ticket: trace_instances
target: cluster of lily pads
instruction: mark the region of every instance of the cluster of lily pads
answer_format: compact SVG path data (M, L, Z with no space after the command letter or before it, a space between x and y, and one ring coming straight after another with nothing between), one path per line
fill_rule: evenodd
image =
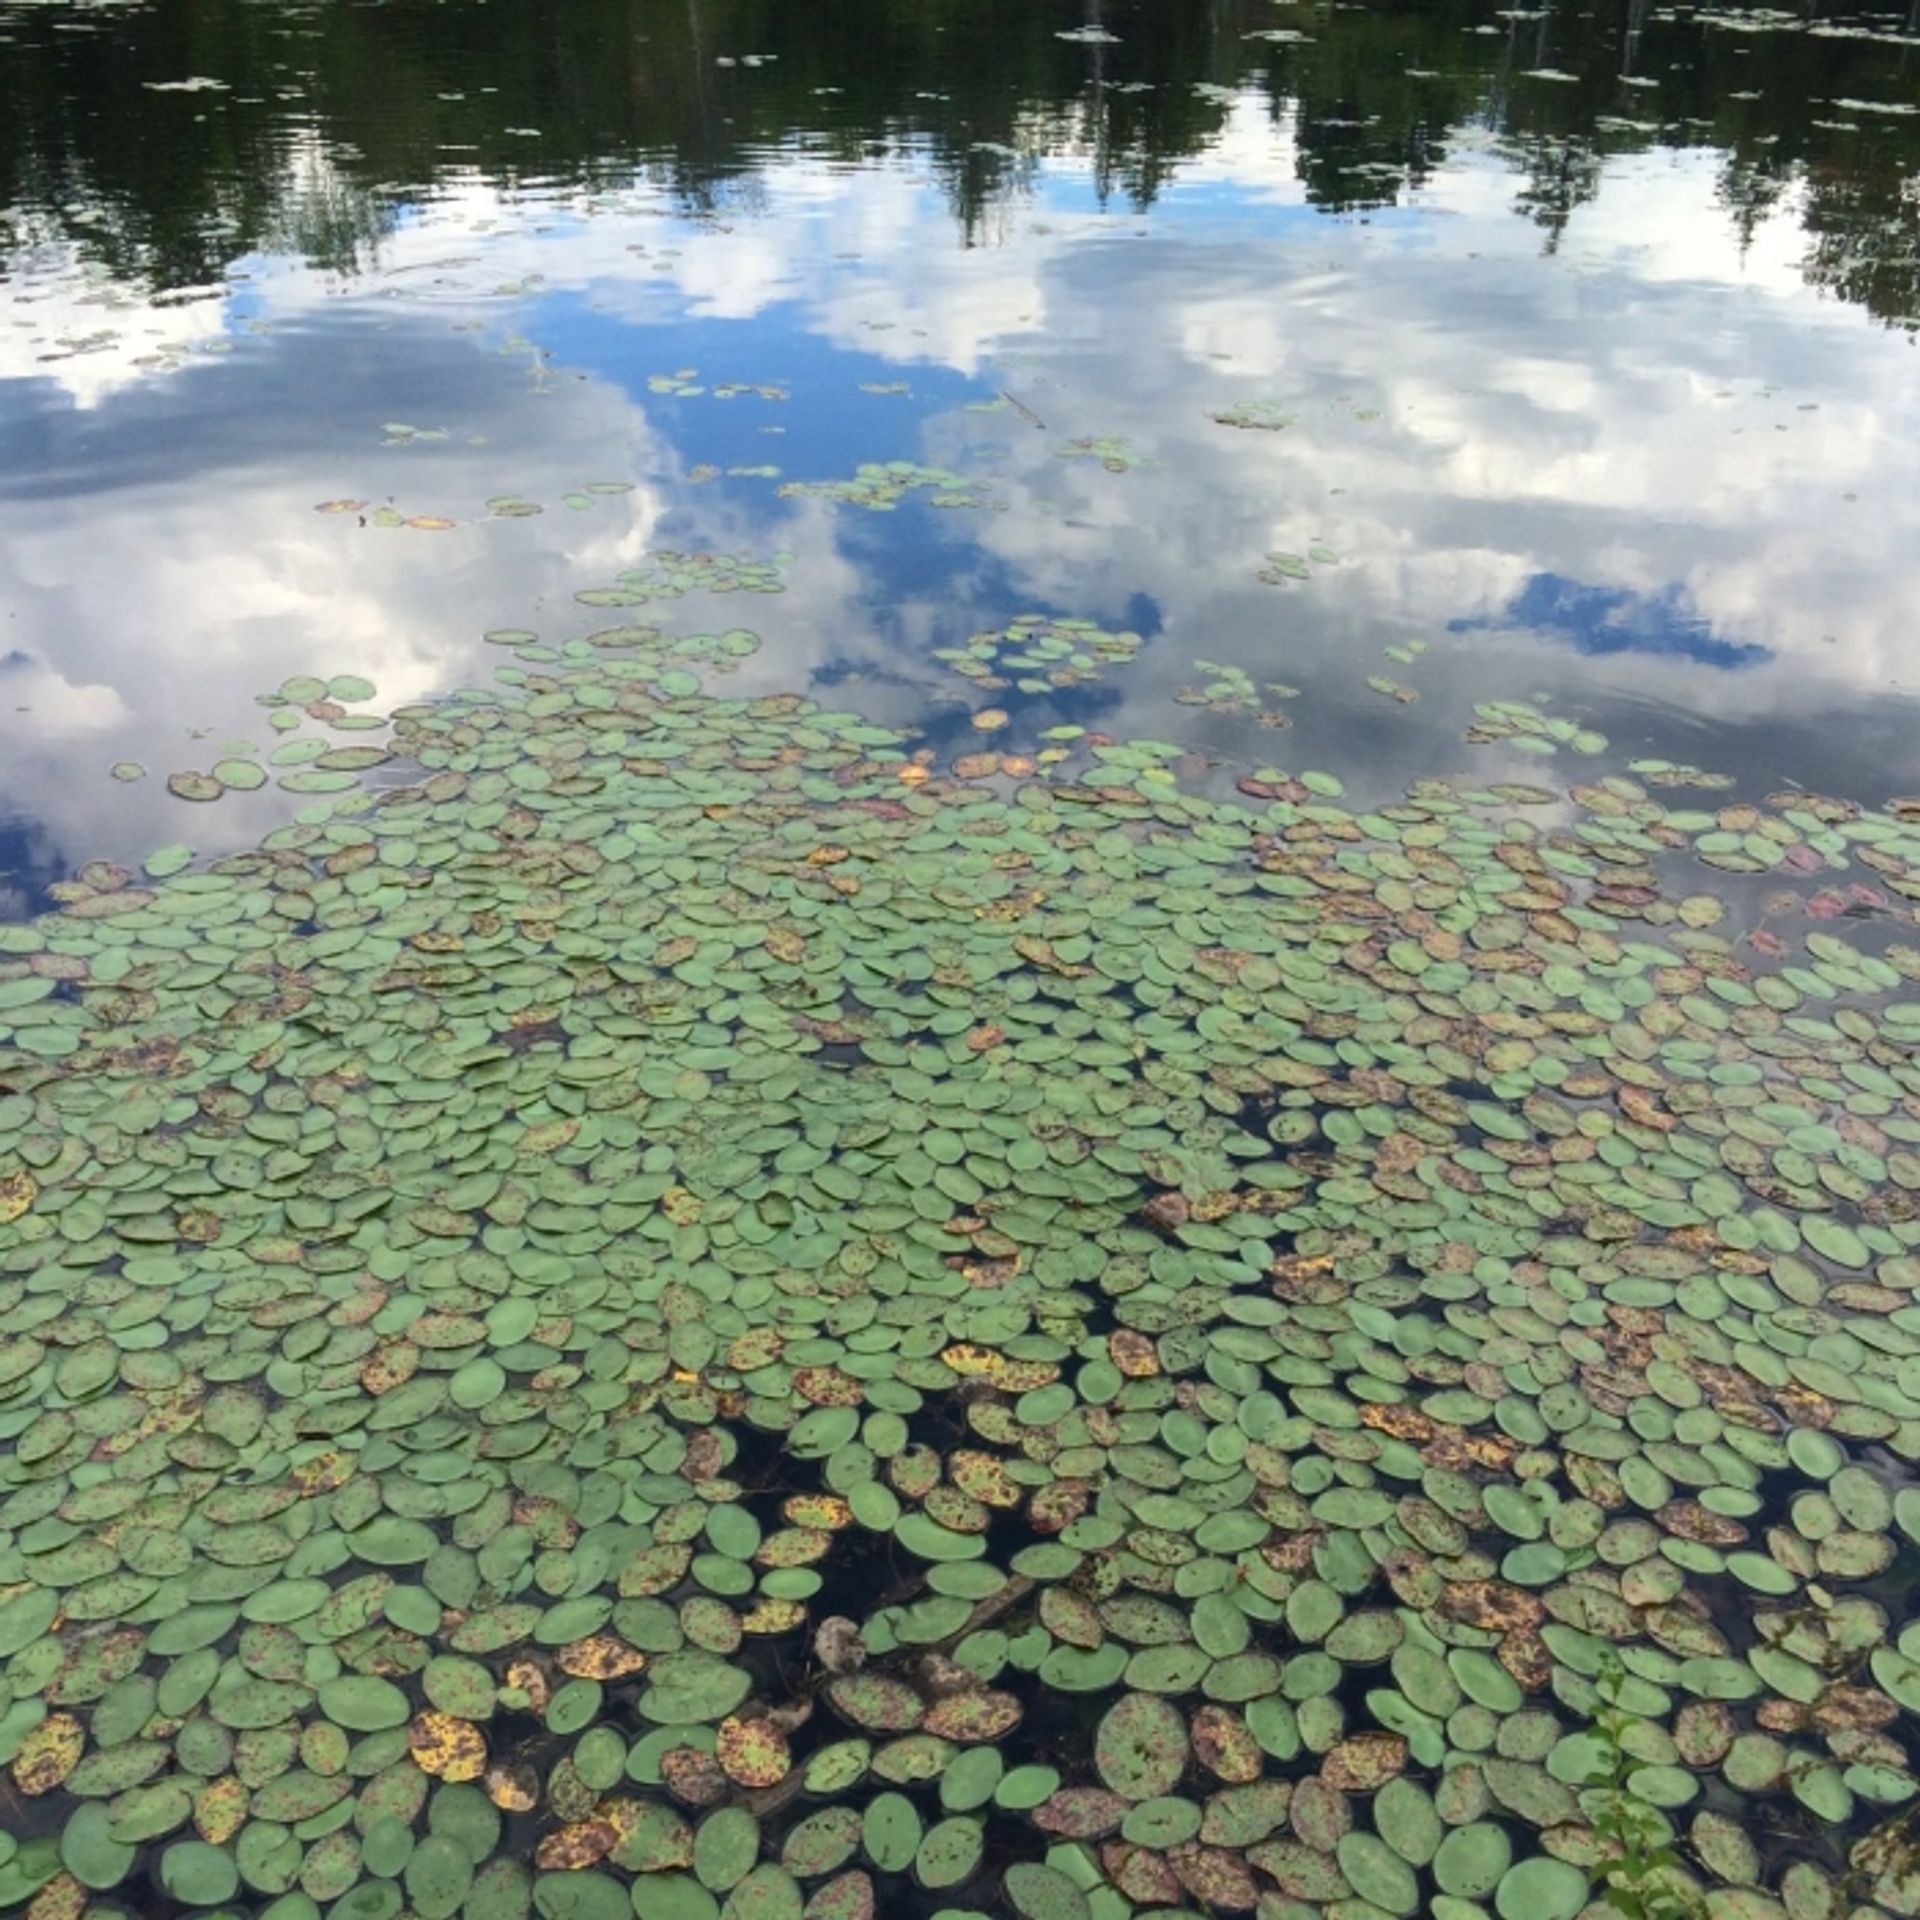
M1630 763L1629 770L1649 785L1657 787L1692 787L1704 789L1727 789L1736 784L1732 775L1704 770L1690 763L1669 761L1657 758L1641 758Z
M329 515L355 515L362 524L383 530L409 529L417 531L442 532L454 530L459 523L449 516L438 514L406 514L390 503L375 507L366 499L339 497L316 503L313 511Z
M1271 550L1264 556L1266 564L1260 569L1257 576L1263 583L1274 584L1313 578L1313 566L1330 567L1339 564L1338 555L1324 545L1313 544L1304 555L1286 550Z
M356 515L362 524L383 530L406 529L437 532L452 531L461 522L441 514L405 514L389 503L374 507L366 498L340 497L316 503L314 511L328 515ZM563 504L573 511L591 511L599 498L617 496L633 492L633 483L625 481L591 481L561 496ZM512 519L537 517L545 513L544 505L523 495L511 494L490 497L485 503L487 518ZM401 429L399 423L387 423L388 445L446 438L444 430Z
M703 551L693 552L660 548L649 555L643 565L620 572L613 585L581 589L573 596L578 603L595 609L640 605L655 600L672 600L694 592L741 592L775 593L784 591L784 571L793 556L782 551L763 561Z
M860 463L851 479L784 482L778 490L781 497L820 497L877 511L890 511L911 493L925 493L927 504L941 508L1001 508L1005 503L993 498L984 483L947 468L930 467L906 460Z
M1470 745L1499 741L1513 750L1551 757L1564 745L1579 754L1594 756L1605 752L1609 744L1605 735L1565 716L1549 715L1530 702L1515 700L1498 700L1476 704L1474 721L1466 736Z
M1417 702L1419 695L1417 690L1386 675L1369 675L1366 684L1370 690L1399 704L1408 705Z
M1366 684L1370 690L1399 704L1408 705L1416 703L1420 697L1418 690L1386 674L1369 675ZM1400 666L1412 666L1426 653L1428 644L1424 641L1416 639L1386 647L1383 651L1387 659Z
M1143 635L1130 630L1108 632L1089 619L1029 613L1016 617L1006 628L973 633L964 647L935 649L934 657L979 688L998 691L1010 688L1032 695L1046 694L1097 681L1109 667L1133 663L1143 644Z
M167 775L166 786L174 798L211 803L230 791L257 791L274 777L270 769L281 769L278 784L286 791L310 794L343 792L358 785L358 776L384 763L391 757L384 747L332 745L322 738L310 736L283 741L266 754L267 766L260 764L260 749L248 741L228 741L209 771L183 770ZM377 692L372 682L357 674L339 674L326 681L310 675L290 676L275 693L256 697L277 733L293 733L307 719L342 733L383 731L388 723L382 715L351 712L345 703L370 701ZM116 761L109 770L115 780L129 785L147 778L147 767L135 760Z
M711 394L715 399L728 400L748 395L771 401L785 401L791 397L789 388L778 384L731 381L708 386L700 382L697 368L682 368L668 374L656 374L648 377L648 388L651 393L681 398Z
M1125 436L1083 436L1067 441L1055 450L1055 457L1070 460L1090 459L1098 462L1109 473L1126 472L1147 463Z
M1276 704L1299 696L1300 688L1285 683L1269 682L1257 686L1246 669L1237 664L1195 660L1194 667L1210 677L1203 683L1181 687L1172 696L1179 704L1204 707L1215 713L1246 713L1268 728L1281 729L1293 724L1283 705Z
M1783 877L1869 868L1890 897L1920 898L1920 824L1799 792L1702 825L1618 775L1573 791L1426 779L1395 804L1356 810L1332 774L1262 769L1226 804L1180 790L1172 745L1081 737L1049 778L933 768L902 734L797 696L729 697L717 677L744 647L635 626L522 653L497 683L391 716L400 779L327 798L247 851L153 881L96 863L52 915L0 935L0 1907L40 1920L192 1910L287 1920L869 1920L874 1914L1567 1920L1600 1906L1620 1861L1603 1817L1601 1707L1625 1715L1626 1789L1673 1845L1667 1896L1727 1920L1912 1914L1920 1628L1901 1620L1920 1523L1920 948L1817 929L1766 968L1725 935L1726 904L1676 877L1718 833L1803 852ZM648 581L766 582L746 564L658 555Z

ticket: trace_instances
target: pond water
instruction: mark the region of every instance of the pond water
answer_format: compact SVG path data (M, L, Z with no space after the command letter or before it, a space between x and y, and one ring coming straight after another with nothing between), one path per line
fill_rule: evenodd
M837 6L0 0L0 1912L323 1920L845 1920L922 1915L1810 1919L1920 1912L1920 1300L1920 682L1906 632L1920 586L1920 16L1895 9L849 0Z
M261 731L252 696L294 673L363 673L391 703L483 676L484 628L561 632L576 588L665 548L789 552L788 596L755 671L768 687L835 687L864 712L949 739L970 704L937 653L1032 610L1140 633L1140 659L1095 691L1019 695L1015 738L1064 718L1176 740L1231 765L1304 758L1384 787L1456 767L1476 702L1521 697L1604 730L1615 749L1880 798L1919 782L1906 643L1920 500L1910 435L1920 314L1915 37L1896 15L1276 7L1154 7L1089 23L1042 8L846 8L826 24L773 9L567 8L563 19L480 6L17 6L0 11L7 320L0 344L0 473L5 474L4 885L25 905L85 858L143 852L157 827L151 788L115 789L111 764L190 770ZM793 489L894 460L962 473L971 506L939 509L917 488L886 519ZM1220 712L1177 705L1205 659L1301 690ZM191 824L196 845L238 845L281 810L241 795ZM1272 552L1298 556L1306 578L1262 582ZM1292 715L1286 755L1252 714ZM437 530L373 525L381 506Z

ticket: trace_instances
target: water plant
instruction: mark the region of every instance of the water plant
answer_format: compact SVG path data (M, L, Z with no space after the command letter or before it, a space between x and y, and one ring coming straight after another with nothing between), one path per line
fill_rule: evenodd
M1133 662L1143 644L1143 635L1130 630L1108 632L1086 618L1029 613L1018 616L1004 629L973 633L964 647L935 649L933 657L944 661L954 673L987 690L1014 687L1026 694L1045 694L1096 681L1108 668Z
M1326 772L1261 769L1229 803L1182 790L1173 745L1061 732L1053 758L970 751L945 771L910 736L796 696L728 693L753 636L625 626L553 641L505 629L496 683L394 712L378 788L354 775L241 855L82 868L52 916L0 931L0 1752L16 1801L0 1856L0 1905L45 1920L175 1906L294 1919L851 1919L909 1901L1050 1920L1209 1910L1569 1920L1597 1899L1647 1916L1682 1910L1667 1818L1691 1808L1687 1856L1711 1915L1822 1914L1865 1871L1835 1845L1913 1795L1920 1631L1888 1610L1920 1537L1920 1500L1893 1465L1920 1459L1920 954L1887 938L1893 901L1920 896L1920 834L1906 817L1798 792L1708 815L1668 809L1623 774L1558 791L1435 779L1363 808ZM1880 924L1810 922L1776 964L1738 944L1688 856L1715 854L1796 899L1863 863L1888 904ZM778 585L777 568L709 555L654 560L632 592ZM1797 1843L1779 1869L1719 1809L1728 1795ZM1872 1901L1910 1907L1893 1846Z
M1591 1737L1596 1761L1588 1778L1593 1832L1606 1850L1600 1872L1607 1905L1630 1920L1696 1920L1706 1911L1696 1884L1688 1876L1673 1843L1673 1829L1658 1806L1634 1788L1633 1773L1640 1763L1627 1746L1642 1723L1619 1704L1627 1689L1627 1675L1616 1654L1605 1655L1594 1683L1601 1704L1591 1718Z
M983 508L1004 506L989 493L986 483L952 470L900 460L887 462L862 462L852 477L844 480L787 481L778 490L782 497L819 497L876 511L892 511L910 494L924 493L928 505L943 508Z

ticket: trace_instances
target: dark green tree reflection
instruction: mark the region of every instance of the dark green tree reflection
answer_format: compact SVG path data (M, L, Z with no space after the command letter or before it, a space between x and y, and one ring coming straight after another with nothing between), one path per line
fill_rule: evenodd
M1806 233L1809 281L1895 325L1912 325L1920 250L1920 116L1911 111L1914 31L1900 10L1835 19L1759 11L1666 15L1636 0L1587 12L1395 1L1336 8L1129 0L1097 10L1111 42L1061 39L1088 16L996 0L900 7L874 0L803 12L754 0L577 0L561 5L324 4L266 12L232 0L158 0L137 10L21 9L6 17L0 71L9 110L0 133L0 261L61 235L116 277L161 291L208 283L251 250L286 252L343 272L362 266L402 208L464 176L512 186L666 184L689 210L743 209L775 156L794 146L844 164L911 147L928 156L967 244L991 244L1048 155L1090 156L1102 196L1144 207L1219 133L1235 91L1257 87L1297 139L1297 169L1310 203L1333 214L1388 207L1429 180L1460 142L1495 140L1515 169L1514 206L1553 248L1615 155L1662 146L1721 150L1726 217L1745 233L1789 199Z

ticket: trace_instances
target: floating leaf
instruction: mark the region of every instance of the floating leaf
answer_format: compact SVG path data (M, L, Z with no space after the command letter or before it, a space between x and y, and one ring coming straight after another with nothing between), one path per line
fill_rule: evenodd
M1109 1788L1130 1800L1145 1800L1171 1791L1185 1770L1189 1754L1188 1730L1177 1710L1161 1697L1148 1694L1128 1694L1110 1708L1095 1731L1094 1756L1101 1778Z
M452 1783L480 1779L487 1765L487 1750L484 1738L476 1726L438 1710L428 1710L415 1716L409 1730L409 1745L415 1763L422 1771Z
M776 1785L790 1770L792 1761L786 1737L766 1718L741 1718L736 1716L723 1719L718 1730L717 1759L728 1778L743 1786L761 1788Z

